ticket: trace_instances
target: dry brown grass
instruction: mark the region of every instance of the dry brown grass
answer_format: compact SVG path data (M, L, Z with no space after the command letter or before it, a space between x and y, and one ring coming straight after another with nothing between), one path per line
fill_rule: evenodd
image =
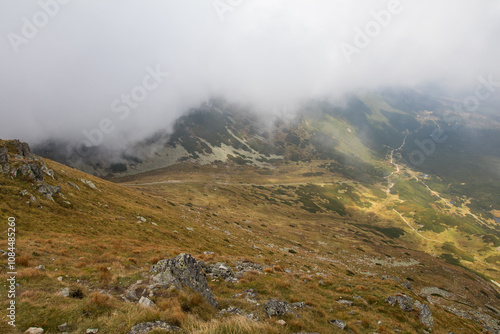
M47 275L42 271L38 269L30 268L24 268L20 270L19 270L17 274L17 278L22 279L38 279Z
M111 280L112 278L112 274L110 270L105 266L100 266L99 265L98 270L99 279L102 285L107 286Z
M30 262L31 258L32 257L24 255L22 256L18 256L16 259L16 265L27 267L30 266Z
M268 273L274 273L274 269L271 267L267 267L263 269L263 272Z

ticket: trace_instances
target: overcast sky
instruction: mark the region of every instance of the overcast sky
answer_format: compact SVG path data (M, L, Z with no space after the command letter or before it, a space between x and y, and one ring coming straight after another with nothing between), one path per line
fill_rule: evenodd
M0 3L0 139L19 138L33 143L53 137L80 141L85 138L83 131L98 128L103 119L108 132L103 139L107 143L125 138L135 140L162 128L168 128L179 115L213 95L224 95L230 100L254 104L262 114L309 97L332 96L385 86L410 86L430 82L473 91L479 75L493 75L494 81L500 81L500 0L416 0L410 1L344 0L150 0L146 1L114 0L43 0L39 1L5 0Z

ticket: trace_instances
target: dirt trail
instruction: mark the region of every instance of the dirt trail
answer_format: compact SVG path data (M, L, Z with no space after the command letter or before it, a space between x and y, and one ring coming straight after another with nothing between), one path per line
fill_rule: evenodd
M396 167L396 171L390 172L392 173L385 177L385 178L389 179L390 178L394 175L398 174L400 172L400 168L398 164L394 163L394 152L400 151L404 147L406 143L406 139L408 136L409 135L405 135L405 136L402 143L400 147L396 149L393 149L390 154L390 163ZM390 192L393 186L394 186L394 182L390 182L389 186L386 191L387 194L390 194Z

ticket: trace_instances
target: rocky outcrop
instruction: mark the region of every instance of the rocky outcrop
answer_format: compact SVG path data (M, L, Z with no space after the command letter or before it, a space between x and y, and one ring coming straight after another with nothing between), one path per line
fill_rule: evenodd
M20 166L12 168L11 169L10 174L11 172L12 177L16 178L17 177L21 174L34 182L38 184L42 182L44 178L44 174L41 166L37 163L24 163L20 165Z
M9 159L8 150L6 148L2 147L0 147L0 165L3 165L8 163Z
M294 312L292 307L288 302L284 301L281 301L270 299L264 306L265 311L268 318L269 317L283 315L288 314L290 313L295 315L298 317L297 313Z
M61 188L60 186L53 186L46 183L42 183L42 185L38 188L38 192L42 194L48 199L53 200L53 195L54 195L59 192L60 192Z
M405 294L396 294L398 295L388 297L386 300L391 306L395 306L397 302L398 306L399 305L400 309L404 311L409 312L413 311L414 302L413 299Z
M31 150L28 143L24 142L20 142L19 140L13 140L9 142L13 145L13 146L17 148L18 151L17 154L22 157L29 159L31 159L35 156L31 153Z
M173 285L180 289L183 287L188 287L200 293L211 306L218 309L218 304L207 282L207 280L201 266L196 259L189 254L183 253L172 259L167 259L159 261L156 265L153 265L150 271L153 273L159 273L152 279L158 284L165 287Z
M421 303L417 300L416 302L409 296L405 294L398 294L393 296L388 297L386 300L391 306L399 305L400 309L406 312L411 312L416 308L419 312L419 318L422 324L430 329L434 326L434 322L433 318L432 313L428 305Z
M421 302L416 301L415 303L415 307L420 310L419 314L419 318L422 324L428 328L432 328L434 325L434 321L432 313L428 305L420 303Z

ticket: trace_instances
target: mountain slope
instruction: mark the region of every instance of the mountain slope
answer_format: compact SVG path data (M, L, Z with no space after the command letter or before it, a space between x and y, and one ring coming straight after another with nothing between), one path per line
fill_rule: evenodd
M341 173L326 172L323 161L279 164L274 170L234 164L185 164L122 179L124 185L114 184L51 161L32 156L27 146L17 142L0 141L0 162L3 170L0 175L2 223L6 231L7 217L15 217L17 224L17 329L13 330L4 321L0 324L2 332L20 333L30 326L38 326L55 333L58 325L67 322L71 331L82 332L89 328L97 328L104 333L125 333L138 322L162 320L195 333L220 333L223 327L248 328L248 332L286 333L303 331L342 332L328 320L341 319L354 332L407 333L422 332L425 326L419 319L418 310L406 312L389 304L385 299L401 292L429 306L434 318L434 332L480 332L483 327L494 333L500 305L500 295L491 283L463 267L427 254L419 236L384 213L373 210L382 194L374 187L349 180ZM217 317L217 312L189 291L155 289L151 295L147 287L151 282L150 266L161 259L172 257L182 252L190 253L208 265L222 262L235 270L243 262L262 269L245 272L234 282L215 277L208 282L221 308L235 306L258 315L259 321L237 320L231 316ZM270 299L304 303L308 306L297 310L300 316L285 315L286 326L278 324L275 317L267 319L262 306ZM145 309L127 295L136 283L134 292L152 299L156 306ZM247 289L257 290L256 302L232 296ZM39 189L51 189L52 200L40 193ZM67 287L71 297L59 295ZM7 248L5 239L1 241L2 250ZM7 300L2 300L2 309L6 309ZM46 270L33 268L44 265Z

